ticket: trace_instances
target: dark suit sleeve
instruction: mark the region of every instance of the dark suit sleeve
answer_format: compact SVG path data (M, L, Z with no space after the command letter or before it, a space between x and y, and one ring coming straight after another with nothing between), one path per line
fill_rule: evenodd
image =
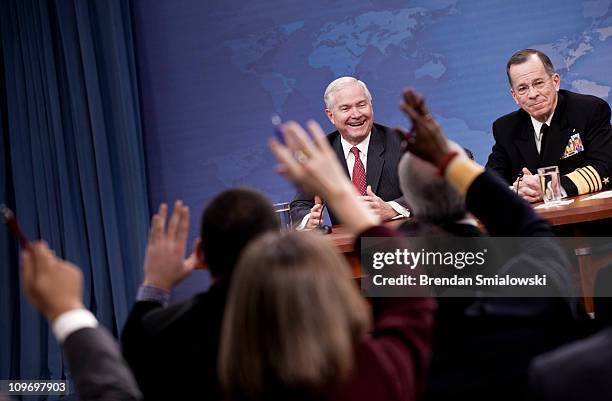
M530 205L507 188L504 182L491 172L486 170L473 181L466 194L466 206L485 226L491 236L525 237L542 236L552 236L553 234L549 224L534 211Z
M612 130L610 122L611 114L610 107L607 102L598 99L592 118L589 122L583 134L585 164L577 168L573 171L561 177L561 184L566 191L568 196L574 196L602 190L606 186L610 176L610 167L612 164Z
M145 329L145 315L154 310L162 310L162 304L152 301L137 301L132 308L122 332L121 337L121 342L123 355L132 370L141 389L146 392L146 388L147 369L152 368L148 362L148 357L151 353L149 338Z
M104 328L84 328L71 333L64 342L63 347L66 358L71 370L80 400L86 401L99 400L111 401L128 400L141 400L142 396L131 372L122 357L118 346L115 340Z
M500 272L517 275L543 274L547 276L548 283L545 289L547 295L556 297L564 304L563 308L570 314L577 317L577 307L574 301L575 291L569 268L570 264L562 247L555 237L549 223L537 214L527 202L508 189L501 179L492 172L487 170L476 177L468 189L466 196L466 206L484 225L491 237L515 237L517 252L516 256L505 261L500 267ZM543 289L536 289L532 296L537 294L541 296Z
M499 134L496 121L493 125L492 129L495 142L485 167L490 170L494 171L510 185L515 181L512 175L510 158L506 150L502 145L502 141L498 138Z
M292 226L298 226L301 222L306 214L310 213L311 208L314 206L314 197L310 194L302 191L298 191L298 192L290 204L290 213L292 221Z
M400 197L392 200L392 201L397 203L403 207L407 209L409 209L409 206L405 200L403 196Z

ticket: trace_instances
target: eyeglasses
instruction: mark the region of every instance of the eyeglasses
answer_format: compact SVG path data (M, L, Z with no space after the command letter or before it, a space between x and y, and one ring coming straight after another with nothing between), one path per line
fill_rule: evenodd
M520 85L516 88L514 90L519 96L523 96L527 94L529 91L530 87L534 88L537 91L543 90L547 83L550 79L550 77L546 79L539 78L541 79L539 79L534 80L531 84L531 85L526 84L522 84Z

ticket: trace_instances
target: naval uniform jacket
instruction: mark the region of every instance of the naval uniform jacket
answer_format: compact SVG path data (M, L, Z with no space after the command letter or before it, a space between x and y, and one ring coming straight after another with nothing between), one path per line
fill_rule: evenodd
M561 183L569 197L597 191L610 187L610 167L612 163L612 131L610 123L611 112L610 107L606 102L595 96L579 94L559 89L557 104L541 154L538 153L535 142L533 125L529 114L521 109L506 115L496 120L493 125L495 144L489 157L486 167L497 172L510 184L514 182L523 167L527 167L532 174L537 174L537 168L558 165L561 178Z

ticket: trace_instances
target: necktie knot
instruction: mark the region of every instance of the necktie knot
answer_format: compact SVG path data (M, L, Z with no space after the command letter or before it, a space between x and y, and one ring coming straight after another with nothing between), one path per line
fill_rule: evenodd
M356 158L359 157L359 149L355 146L351 148L350 151Z

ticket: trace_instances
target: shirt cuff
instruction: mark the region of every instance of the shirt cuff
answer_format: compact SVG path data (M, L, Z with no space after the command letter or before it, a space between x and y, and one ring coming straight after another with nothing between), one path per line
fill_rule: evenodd
M395 210L399 214L392 219L393 220L401 218L406 218L410 217L410 211L402 206L398 203L394 201L385 202Z
M456 157L448 164L445 175L448 182L461 194L465 194L475 179L484 172L484 168L466 157Z
M75 309L70 311L63 313L54 320L52 324L52 330L59 343L63 343L66 338L75 331L85 328L94 328L98 326L98 322L95 316L87 309Z
M170 293L162 289L156 287L145 285L141 285L138 290L136 298L137 301L154 301L160 303L164 307L168 305L170 296Z
M296 230L304 230L307 224L310 217L310 213L309 213L305 215L301 222L296 228Z

